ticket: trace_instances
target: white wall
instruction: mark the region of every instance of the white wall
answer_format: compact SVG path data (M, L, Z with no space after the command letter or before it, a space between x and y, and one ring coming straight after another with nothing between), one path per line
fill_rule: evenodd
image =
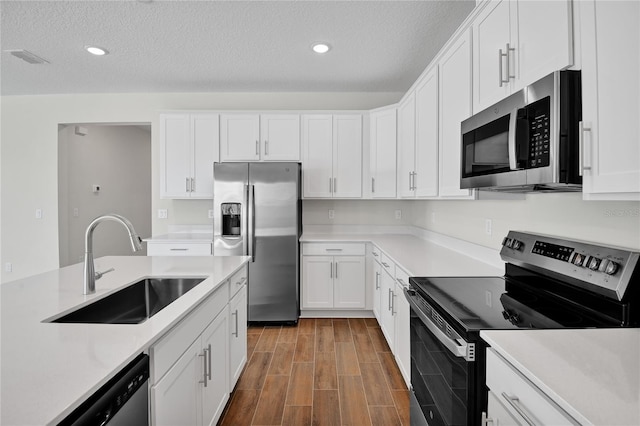
M58 125L68 123L150 123L152 127L152 209L165 208L169 210L169 219L160 221L153 213L152 233L163 234L169 224L191 224L207 223L207 213L210 203L205 201L163 200L159 198L159 186L158 111L172 109L255 109L259 110L280 109L369 109L395 103L403 93L233 93L195 94L183 93L179 94L108 94L21 96L6 96L1 98L1 196L0 232L2 236L0 264L13 263L13 272L2 272L1 280L4 282L58 268L58 164L57 160ZM37 207L43 210L43 219L34 219Z
M76 134L74 125L64 126L59 135L59 215L59 237L60 267L80 262L84 256L84 233L89 223L96 217L103 214L116 213L128 218L142 238L151 236L151 126L83 125L86 135ZM120 224L108 221L99 225L94 232L93 249L94 257L109 255L132 255L129 239L125 230ZM91 187L95 184L100 186L100 191L95 193ZM146 248L134 254L146 256Z

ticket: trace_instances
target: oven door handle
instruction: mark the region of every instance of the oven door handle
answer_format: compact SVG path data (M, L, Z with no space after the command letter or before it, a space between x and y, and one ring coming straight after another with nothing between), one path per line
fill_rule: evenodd
M461 345L458 340L453 340L442 331L420 308L413 299L407 288L402 288L406 298L416 314L433 335L451 352L454 356L464 358L470 361L474 360L468 358L468 344L463 340L464 344Z

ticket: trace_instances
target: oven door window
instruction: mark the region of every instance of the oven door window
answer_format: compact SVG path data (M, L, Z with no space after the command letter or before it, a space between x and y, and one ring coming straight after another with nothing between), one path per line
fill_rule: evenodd
M510 115L508 114L469 132L463 134L462 161L462 178L505 172L510 172L509 157L509 127Z
M470 379L474 373L475 363L455 356L430 332L412 310L411 315L411 382L415 396L422 412L429 426L452 425L466 425L473 416L471 412L475 407L469 407L474 404L472 397L469 393L473 387Z

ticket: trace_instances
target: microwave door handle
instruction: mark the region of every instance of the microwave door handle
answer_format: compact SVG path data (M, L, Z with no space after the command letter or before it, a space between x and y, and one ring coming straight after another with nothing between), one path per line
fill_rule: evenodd
M407 300L420 320L427 328L454 356L467 359L467 342L461 345L459 341L455 341L450 338L426 315L412 298L407 288L403 288L403 292Z
M517 117L518 110L516 107L510 114L509 124L508 139L508 150L509 164L510 170L518 170L517 157L517 142L516 144L517 126L518 122Z

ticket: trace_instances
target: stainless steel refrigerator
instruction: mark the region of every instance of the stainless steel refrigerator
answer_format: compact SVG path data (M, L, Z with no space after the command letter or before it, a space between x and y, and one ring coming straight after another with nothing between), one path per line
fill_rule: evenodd
M300 163L214 163L214 256L249 255L248 318L249 322L275 322L280 323L297 322L299 315L299 239L301 230Z

